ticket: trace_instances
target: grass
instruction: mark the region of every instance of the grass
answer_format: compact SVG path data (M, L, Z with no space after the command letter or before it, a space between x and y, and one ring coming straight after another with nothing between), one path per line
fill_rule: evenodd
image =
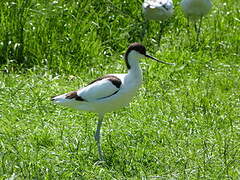
M97 77L108 73L125 72L125 65L121 57L129 44L140 39L143 19L141 15L141 2L127 1L83 1L79 3L72 1L38 1L31 0L25 1L1 1L0 55L1 53L0 107L0 179L156 179L238 179L240 175L240 145L239 141L240 135L239 115L240 99L239 90L240 84L239 73L240 69L239 58L239 26L240 20L238 2L233 0L221 1L215 1L211 13L203 20L202 31L199 43L194 41L195 35L193 26L190 27L190 35L187 34L186 20L183 16L178 3L180 1L175 1L175 15L171 20L159 47L157 42L159 25L155 22L150 22L150 30L142 42L147 48L149 53L163 60L178 63L175 67L158 64L144 59L141 64L144 75L144 83L137 95L129 106L115 112L107 114L104 121L102 142L106 160L105 164L97 165L98 156L97 149L93 136L96 126L97 117L91 113L84 113L54 105L49 100L49 96L70 91L82 86Z

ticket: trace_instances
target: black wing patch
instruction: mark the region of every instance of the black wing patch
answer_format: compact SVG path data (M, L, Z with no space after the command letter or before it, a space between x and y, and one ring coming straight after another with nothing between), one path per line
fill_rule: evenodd
M66 94L66 99L74 99L78 101L86 101L86 100L82 98L83 97L77 95L77 91L71 91L73 92L68 92L70 93Z
M101 80L106 79L108 80L114 85L118 88L120 88L121 84L122 84L121 80L117 77L113 75L108 75L101 77L95 80L88 84L89 85Z
M105 79L109 80L112 84L118 88L120 88L122 84L121 80L117 77L113 75L108 75L98 78L87 85L90 85L98 81ZM108 96L104 97L98 98L99 100L102 99L110 97L118 92L120 90L115 91L113 94L112 94Z

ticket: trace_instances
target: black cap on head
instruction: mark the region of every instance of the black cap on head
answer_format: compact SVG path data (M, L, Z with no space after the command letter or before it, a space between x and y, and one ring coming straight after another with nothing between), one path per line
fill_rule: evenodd
M146 48L142 45L139 43L135 43L137 42L133 43L129 46L125 55L125 61L128 69L130 69L131 68L128 61L128 56L131 51L134 50L138 52L146 57L161 63L171 65L175 65L174 63L170 63L159 60L154 57L151 56L146 54Z
M133 50L134 50L140 53L141 54L146 55L146 48L142 45L140 43L134 42L136 43L133 43L129 46L125 55L125 60L127 60L128 54Z
M128 48L125 54L125 58L124 56L126 63L126 64L128 68L129 69L130 69L130 65L128 63L128 58L127 60L129 53L133 50L134 50L140 53L141 54L146 55L146 48L142 45L140 43L134 42L136 43L132 43Z

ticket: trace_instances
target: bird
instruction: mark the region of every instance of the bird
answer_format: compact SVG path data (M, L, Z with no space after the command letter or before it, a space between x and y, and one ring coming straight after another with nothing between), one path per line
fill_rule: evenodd
M203 16L207 15L211 9L212 8L212 4L210 0L182 0L180 4L184 13L188 20L188 24L189 24L189 20L193 21L196 33L197 33L197 40L200 33L201 25ZM201 21L199 23L199 28L197 28L197 21Z
M139 60L143 58L148 58L164 64L173 65L175 64L170 63L159 60L156 58L151 56L146 53L146 48L142 44L138 43L133 43L129 45L124 57L126 66L128 71L124 74L108 74L99 78L98 78L79 90L73 91L56 96L52 97L51 99L54 103L58 104L79 110L84 111L93 112L98 114L98 121L96 131L94 135L98 150L99 157L100 161L104 161L104 157L103 152L101 147L100 134L101 128L105 113L111 112L116 110L129 104L129 103L133 97L137 92L142 83L142 71L139 64Z
M142 5L143 12L145 19L145 26L143 35L144 34L145 34L147 23L148 21L153 20L157 21L161 21L160 25L159 40L159 44L163 33L164 29L166 25L166 21L172 16L174 12L174 8L173 1L171 0L145 0Z
M164 21L171 17L173 14L173 8L174 8L172 0L145 0L142 5L144 17L148 20L155 20Z

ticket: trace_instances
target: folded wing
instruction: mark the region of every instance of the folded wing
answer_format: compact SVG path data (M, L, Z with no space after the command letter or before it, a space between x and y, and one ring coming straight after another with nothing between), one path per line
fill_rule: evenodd
M77 91L77 95L86 101L92 101L101 99L109 97L115 94L120 90L122 82L121 81L119 78L113 75L108 75L91 82L90 84L83 88Z

